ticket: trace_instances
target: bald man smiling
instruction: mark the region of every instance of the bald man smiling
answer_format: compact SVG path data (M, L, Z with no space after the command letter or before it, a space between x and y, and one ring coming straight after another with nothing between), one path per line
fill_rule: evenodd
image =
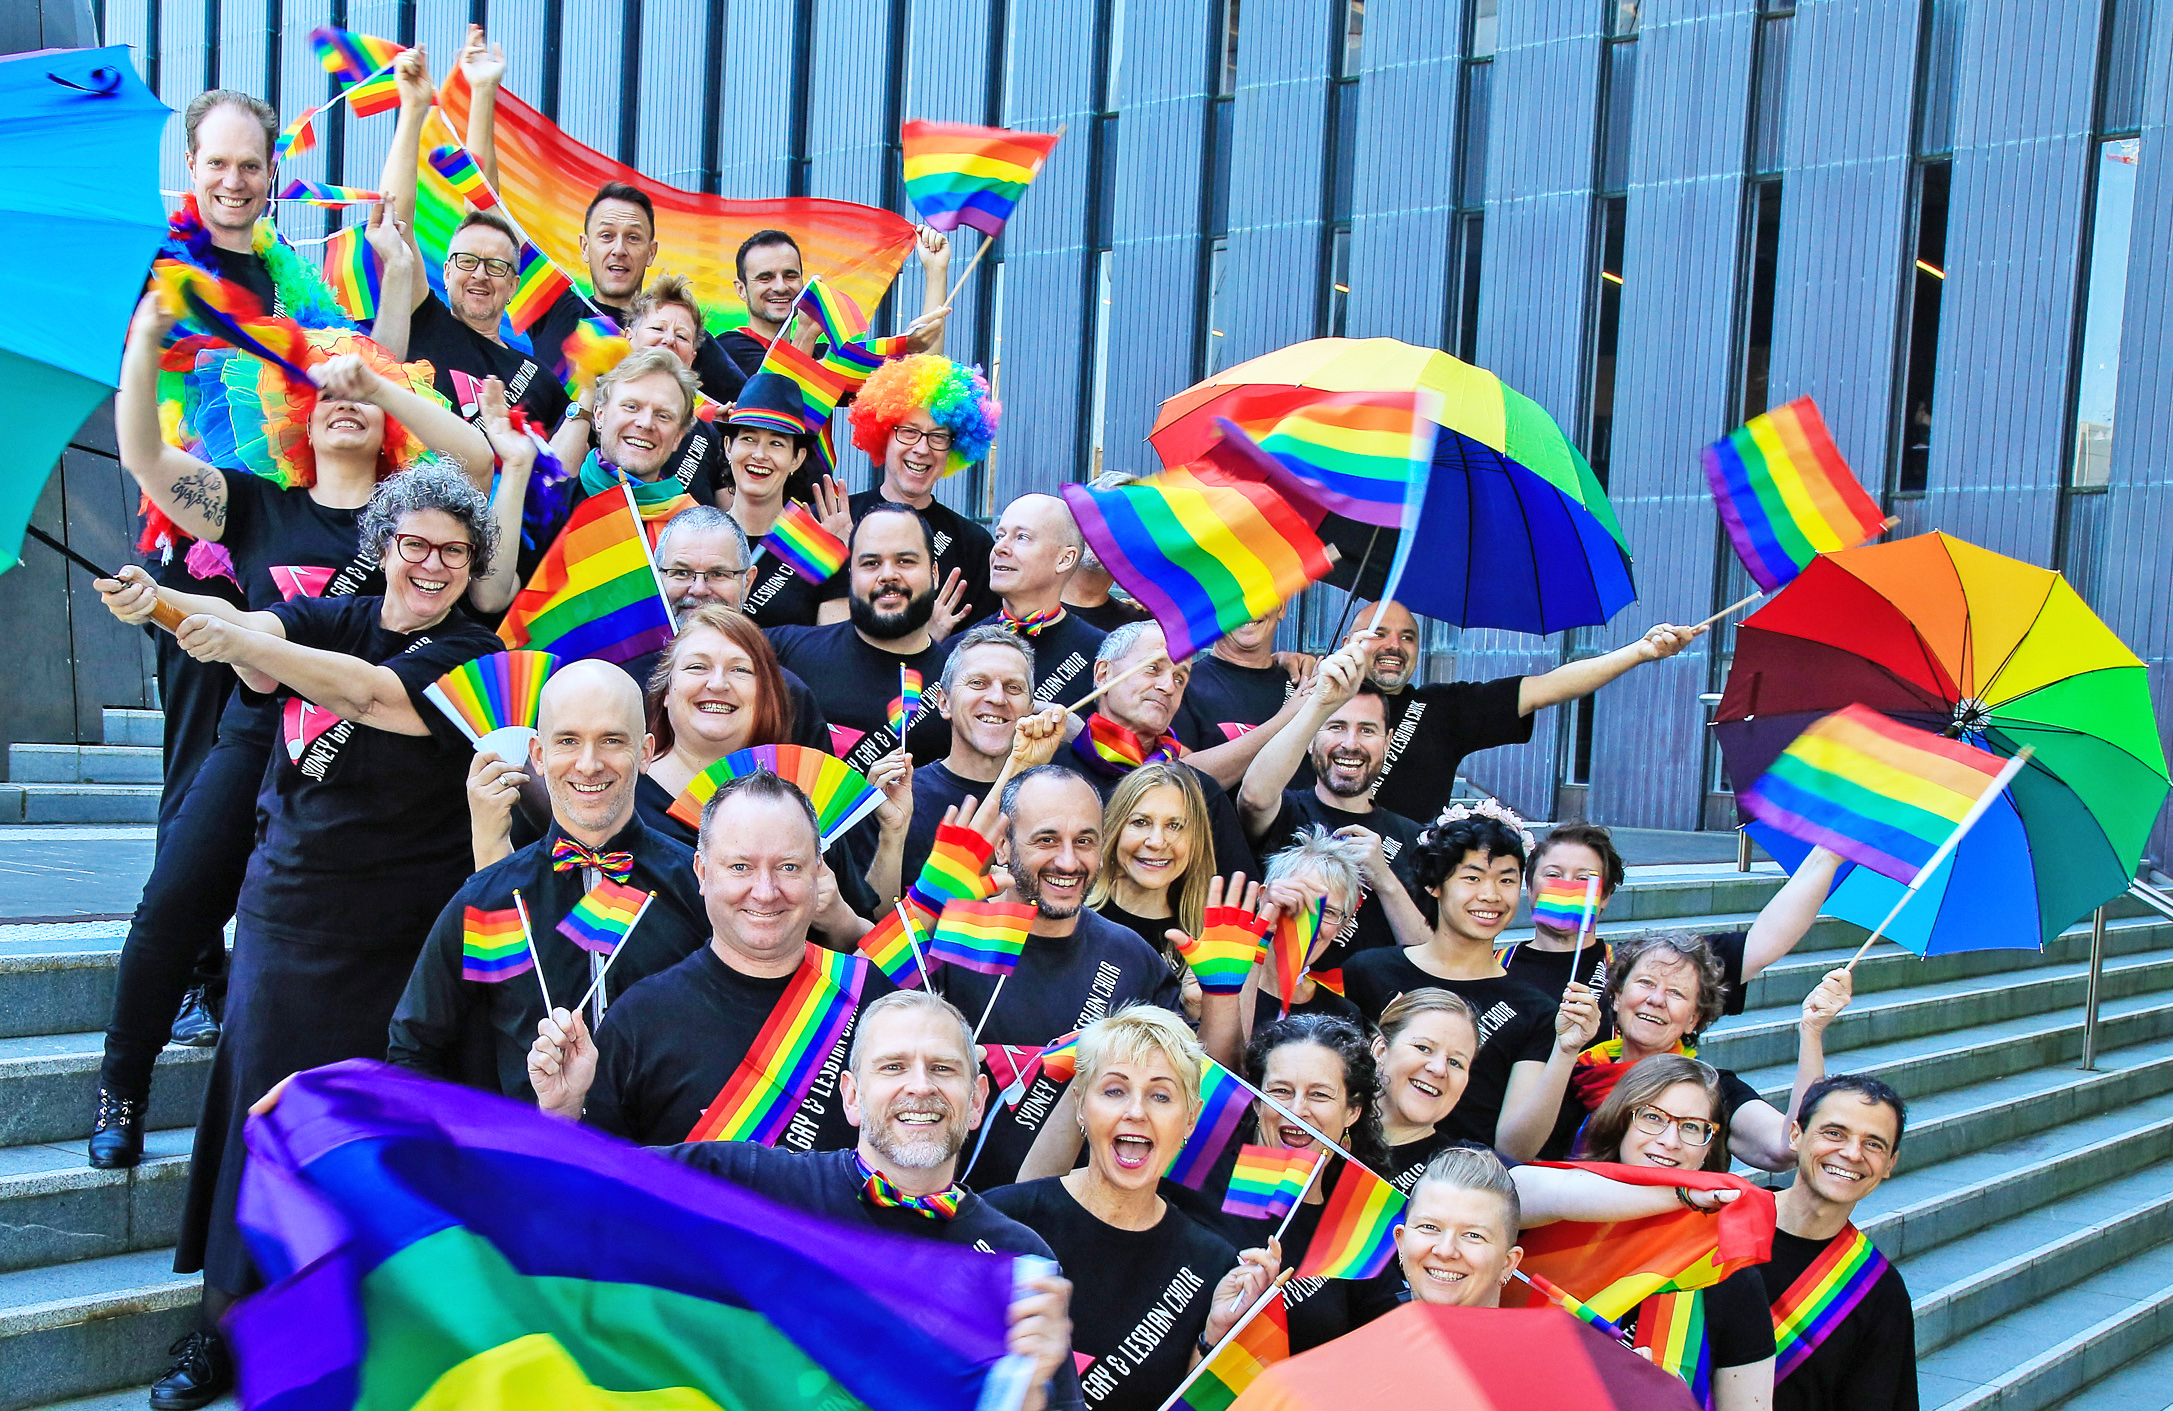
M607 883L655 895L589 1008L592 1024L615 997L647 976L670 968L706 942L709 926L687 846L646 828L634 811L635 787L653 751L638 689L624 671L609 663L584 659L559 668L545 687L527 768L543 780L551 802L552 822L542 839L484 868L469 879L441 914L426 943L390 1027L387 1059L394 1064L532 1101L525 1056L545 1014L544 988L558 1007L580 1000L607 957L577 944L560 925L587 894ZM538 967L493 980L468 978L463 943L471 912L515 915L515 890L526 905ZM492 785L517 790L528 776L516 771L496 775Z

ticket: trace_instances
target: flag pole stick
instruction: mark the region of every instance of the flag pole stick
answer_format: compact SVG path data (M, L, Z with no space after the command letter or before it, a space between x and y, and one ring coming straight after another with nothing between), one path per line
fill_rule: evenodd
M1359 600L1358 590L1378 539L1381 526L1375 524L1352 581L1352 588L1339 615L1337 624L1330 640L1340 642L1349 619Z
M529 916L519 889L514 889L513 896L523 929L523 934L531 959L532 968L537 977L548 1017L555 1012L540 963L540 957L534 944Z
M622 470L619 483L635 525L639 542L665 612L667 626L676 624L676 615L657 569L646 525L642 518L630 483Z
M932 976L918 942L916 929L902 897L894 902L894 907L901 922L913 956L922 978L923 989L932 990Z
M974 1040L978 1042L982 1031L992 1013L994 1005L1012 971L1007 970L999 978L979 1020L976 1024L973 1035Z
M1750 594L1686 629L1694 633L1701 629L1709 627L1734 613L1766 596L1766 590L1761 589Z
M987 254L996 242L997 236L984 235L978 248L946 295L945 306L953 304L974 269Z
M627 942L657 894L652 890L642 904L599 971L587 992L576 1007L576 1011L586 1006L591 998L596 996L601 989L605 977L619 954L625 950Z
M1987 811L2034 754L2034 747L2026 746L2009 760L1936 852L1919 870L1888 914L1852 957L1845 969L1851 972L1922 885L1955 850L1962 839Z
M1596 930L1597 895L1599 879L1596 874L1587 879L1586 897L1583 918L1573 956L1569 984L1574 986L1578 981L1586 932Z
M1272 1238L1278 1242L1283 1238L1309 1194L1322 1175L1329 1153L1324 1149L1316 1161L1304 1187L1293 1202Z
M1216 1344L1191 1370L1181 1384L1161 1406L1158 1411L1170 1411L1179 1404L1185 1393L1198 1379L1213 1361L1280 1293L1282 1287L1293 1275L1293 1271L1287 1269L1278 1273L1260 1297Z
M1168 658L1167 652L1158 652L1119 673L1074 703L1069 709L1075 714L1118 684Z

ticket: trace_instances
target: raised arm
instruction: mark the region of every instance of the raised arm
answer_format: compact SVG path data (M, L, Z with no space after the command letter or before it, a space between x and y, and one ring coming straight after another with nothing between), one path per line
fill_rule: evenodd
M1640 1219L1681 1209L1683 1200L1709 1213L1739 1198L1740 1190L1707 1190L1684 1187L1631 1185L1582 1169L1521 1164L1509 1172L1518 1187L1523 1227L1529 1228L1565 1220L1605 1223Z
M1554 1130L1578 1054L1590 1043L1600 1024L1596 997L1587 986L1571 983L1558 1007L1555 1023L1556 1042L1544 1064L1525 1060L1514 1064L1497 1121L1495 1145L1505 1156L1528 1161L1536 1157Z
M480 166L485 180L494 191L499 188L499 172L495 142L495 102L507 66L501 45L485 42L485 32L480 25L471 24L457 62L470 88L470 105L464 142L469 153Z
M227 520L228 498L226 482L221 472L163 441L156 395L162 342L177 321L155 295L146 295L138 305L124 353L115 405L116 436L120 459L149 498L181 531L195 538L216 542L222 537Z
M901 876L904 845L914 808L912 760L902 746L874 762L866 776L884 796L874 813L878 823L878 845L864 877L878 901L887 906L897 900L902 892Z
M479 489L488 492L492 477L493 451L483 432L437 399L423 396L374 372L358 355L342 355L310 369L322 397L375 404L417 436L432 451L457 460L464 476Z
M949 306L947 302L951 251L947 236L923 224L916 233L916 251L924 278L924 295L921 313L908 330L908 336L914 340L914 351L944 355Z
M1816 922L1843 858L1824 847L1814 847L1796 871L1760 912L1746 936L1741 978L1744 985L1791 952Z
M394 61L394 75L400 99L399 117L385 157L379 188L392 220L404 236L419 263L422 257L414 228L419 163L423 126L434 100L425 53L419 45L402 52ZM410 312L431 294L427 278L417 278L411 282L408 300Z
M1823 1034L1830 1023L1852 1000L1852 974L1844 967L1831 971L1804 1001L1799 1020L1799 1047L1797 1067L1786 1114L1762 1100L1744 1102L1730 1117L1730 1154L1750 1167L1777 1172L1794 1170L1796 1163L1795 1151L1788 1138L1790 1115L1800 1109L1805 1092L1826 1074Z
M378 309L371 326L371 338L393 359L406 362L412 315L417 303L413 292L420 279L420 262L401 224L392 219L384 202L373 205L364 236L380 266L380 295Z
M1186 756L1186 762L1214 777L1225 789L1238 785L1246 772L1265 746L1294 722L1310 703L1310 696L1302 687L1290 694L1276 713L1258 727L1221 744L1199 750Z
M489 573L471 582L468 597L475 607L487 613L498 613L509 607L519 590L518 564L524 509L536 454L533 442L512 426L502 383L495 377L484 380L478 398L481 432L498 461L499 475L492 491L491 512L498 531L499 552L495 554Z
M1355 693L1364 672L1364 658L1359 648L1347 647L1324 659L1307 695L1303 690L1292 699L1306 702L1260 749L1243 773L1238 798L1240 816L1248 837L1255 841L1264 836L1281 810L1282 793L1304 760L1321 726Z
M1527 716L1544 707L1587 696L1638 665L1673 656L1708 629L1702 626L1693 628L1664 624L1653 628L1637 641L1600 656L1570 662L1542 675L1522 677L1519 693L1519 712Z

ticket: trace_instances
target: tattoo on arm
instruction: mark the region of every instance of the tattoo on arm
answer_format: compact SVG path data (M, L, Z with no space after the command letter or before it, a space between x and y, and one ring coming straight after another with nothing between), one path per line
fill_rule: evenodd
M217 470L207 467L175 479L168 491L177 508L193 511L214 529L224 528L227 510L225 482Z

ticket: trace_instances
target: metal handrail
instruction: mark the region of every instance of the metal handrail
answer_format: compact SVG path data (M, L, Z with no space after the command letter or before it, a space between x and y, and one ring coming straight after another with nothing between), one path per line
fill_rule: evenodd
M2081 1064L2083 1070L2095 1070L2103 968L2106 948L2106 907L2101 905L2092 914L2090 959L2086 985ZM2173 896L2145 882L2135 880L2129 885L2128 894L2170 919L2173 919Z

